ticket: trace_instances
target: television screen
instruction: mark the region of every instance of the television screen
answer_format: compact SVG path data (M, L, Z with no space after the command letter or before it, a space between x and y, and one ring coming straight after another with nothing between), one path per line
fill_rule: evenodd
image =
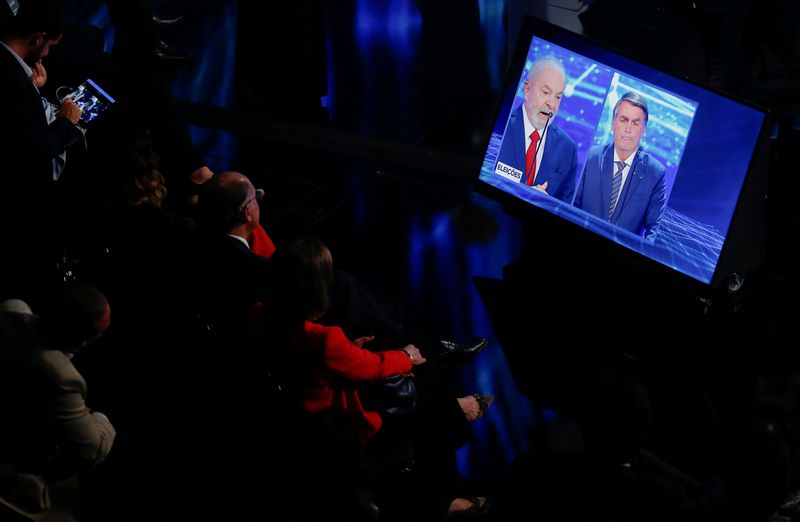
M490 193L539 207L705 284L712 282L765 120L765 111L670 75L609 50L585 38L529 17L522 31L501 104L482 165L478 183L495 188Z

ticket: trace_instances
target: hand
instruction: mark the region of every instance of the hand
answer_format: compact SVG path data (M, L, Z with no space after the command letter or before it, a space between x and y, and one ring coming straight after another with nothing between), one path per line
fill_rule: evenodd
M357 339L353 341L357 346L361 347L365 344L374 340L374 336L366 336Z
M82 114L82 111L73 100L68 98L64 100L57 113L57 116L62 116L66 118L74 124L77 125L80 118Z
M536 189L545 194L549 194L547 192L548 183L546 180L545 182L539 185L534 185L532 188Z
M401 349L408 354L411 360L413 366L415 366L423 364L427 361L422 355L418 348L412 344L408 345Z
M213 177L214 173L208 167L204 165L191 173L190 178L193 183L200 185L204 183Z
M43 88L47 80L47 73L45 68L40 60L35 63L32 68L32 74L30 78L34 85L39 89Z

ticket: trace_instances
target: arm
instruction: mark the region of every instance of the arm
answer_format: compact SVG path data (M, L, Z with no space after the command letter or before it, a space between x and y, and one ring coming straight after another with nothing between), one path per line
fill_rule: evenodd
M85 403L85 384L83 380L74 368L69 368L65 373L65 377L57 383L50 401L50 409L49 416L58 434L58 438L62 444L62 449L82 462L92 465L100 464L107 456L113 443L116 433L114 428L106 416L98 412L90 412Z
M575 147L572 147L572 151L571 158L565 181L564 180L565 186L562 196L560 199L566 203L570 203L572 202L576 192L577 158L577 152Z
M83 134L76 125L82 113L73 100L66 100L59 109L53 122L44 126L39 123L41 107L30 107L26 110L16 111L22 123L14 128L23 134L18 140L29 153L39 158L52 159L65 151L68 146L83 138Z
M654 241L657 228L664 211L666 204L666 187L665 172L662 168L657 182L651 194L645 218L645 222L643 227L642 234L645 239L649 241Z
M314 324L313 328L319 331L314 336L315 342L323 343L324 360L326 367L335 373L352 380L360 380L367 381L381 379L396 374L410 371L412 367L412 360L407 354L399 350L389 350L381 352L372 352L361 347L348 339L340 327L322 327Z
M578 181L577 187L571 204L577 208L582 208L582 201L584 186L585 179L588 169L589 157L587 157L579 180Z

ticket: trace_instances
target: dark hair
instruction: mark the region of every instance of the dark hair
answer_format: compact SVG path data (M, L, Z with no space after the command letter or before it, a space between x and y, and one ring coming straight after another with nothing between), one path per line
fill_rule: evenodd
M615 105L613 113L613 117L616 118L617 112L620 105L623 101L625 101L639 108L644 112L645 120L645 125L647 124L649 116L648 106L644 97L638 93L630 92L625 92Z
M39 316L53 339L62 345L69 345L78 344L92 339L101 333L100 326L109 305L107 300L103 293L93 287L82 285L75 285L66 287L54 295L44 305Z
M118 169L122 182L122 190L127 204L160 206L167 195L167 190L164 177L159 170L159 158L153 146L149 131L145 129L138 129L133 132L125 135L121 138Z
M225 232L237 225L244 223L243 210L243 205L247 200L250 185L246 179L236 179L231 182L222 175L212 178L202 185L198 199L197 214L197 222L201 227L211 230Z
M270 304L274 309L272 318L287 322L282 326L290 326L314 316L319 317L327 311L330 305L330 291L333 275L332 257L330 251L322 241L312 238L293 239L286 247L279 248L270 260L271 268L272 287L270 291Z
M25 38L37 33L45 33L45 39L50 40L56 39L64 33L66 24L66 18L60 0L18 0L19 8L15 16L8 7L8 14L3 16L2 28L0 28L0 34L16 38Z

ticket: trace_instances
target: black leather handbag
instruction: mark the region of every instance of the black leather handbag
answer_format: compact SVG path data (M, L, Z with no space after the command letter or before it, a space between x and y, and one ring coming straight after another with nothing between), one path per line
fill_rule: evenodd
M362 404L369 410L376 411L386 416L397 417L406 415L413 410L417 402L417 392L413 374L408 373L392 375L380 381L366 384L361 390Z

